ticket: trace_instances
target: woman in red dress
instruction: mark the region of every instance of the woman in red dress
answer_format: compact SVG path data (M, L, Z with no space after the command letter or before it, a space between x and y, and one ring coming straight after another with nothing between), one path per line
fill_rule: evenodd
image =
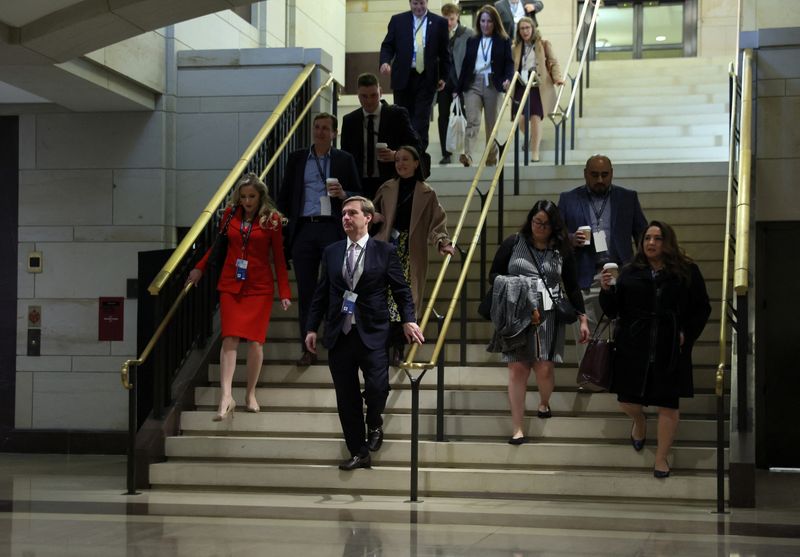
M263 362L263 350L274 297L274 282L271 261L274 265L281 305L284 311L291 306L289 281L283 249L282 227L284 219L269 196L265 185L256 174L248 173L239 182L220 223L227 223L228 246L217 287L220 294L220 308L223 340L220 355L221 395L217 414L213 421L220 421L231 415L236 405L232 395L232 384L240 338L248 340L246 410L252 412L261 411L254 394ZM188 281L195 285L200 280L208 262L209 252L189 274Z

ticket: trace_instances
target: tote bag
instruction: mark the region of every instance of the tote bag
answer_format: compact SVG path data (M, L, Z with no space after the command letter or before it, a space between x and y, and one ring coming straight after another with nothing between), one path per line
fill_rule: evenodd
M463 113L460 98L456 97L452 102L448 124L446 139L446 150L451 153L458 154L464 153L464 148L466 132L466 119Z

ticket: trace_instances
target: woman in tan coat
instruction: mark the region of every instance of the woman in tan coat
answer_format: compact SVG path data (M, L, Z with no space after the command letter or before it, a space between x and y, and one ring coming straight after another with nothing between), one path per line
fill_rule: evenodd
M373 235L377 239L395 244L407 280L410 284L417 318L421 315L428 265L428 244L436 247L441 255L453 254L454 250L446 226L446 214L439 202L435 192L424 180L420 166L420 156L416 149L410 146L402 146L396 151L395 160L396 177L386 182L379 188L373 201L378 214L373 222L382 223L380 230ZM402 358L404 339L401 335L392 335L395 352L391 357L393 364ZM400 324L400 316L390 296L389 303L392 323Z
M518 85L515 90L515 111L519 104L530 72L535 71L537 76L536 85L531 89L528 100L530 111L530 141L531 157L533 161L539 161L539 149L542 133L542 121L545 115L553 112L555 107L555 85L560 85L564 83L559 63L553 54L551 44L542 38L533 20L524 16L518 23L512 53L515 68L519 73L523 83ZM520 130L524 133L524 119L520 119Z

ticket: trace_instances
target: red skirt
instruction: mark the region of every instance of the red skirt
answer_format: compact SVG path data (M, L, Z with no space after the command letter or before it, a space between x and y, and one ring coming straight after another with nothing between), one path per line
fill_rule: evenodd
M273 302L273 295L242 295L225 292L220 292L220 308L223 337L237 337L261 343L265 343Z

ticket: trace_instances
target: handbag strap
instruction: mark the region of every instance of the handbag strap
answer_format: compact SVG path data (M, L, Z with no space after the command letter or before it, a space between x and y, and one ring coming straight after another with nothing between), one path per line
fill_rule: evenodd
M552 292L547 284L543 271L540 265L537 257L527 240L523 236L522 240L525 244L529 251L536 267L543 284L547 290L549 295L551 299L555 302L555 298L552 293Z
M591 335L591 339L599 339L600 337L610 325L611 321L610 319L604 321L605 315L604 311L600 317ZM601 325L604 326L600 329Z

